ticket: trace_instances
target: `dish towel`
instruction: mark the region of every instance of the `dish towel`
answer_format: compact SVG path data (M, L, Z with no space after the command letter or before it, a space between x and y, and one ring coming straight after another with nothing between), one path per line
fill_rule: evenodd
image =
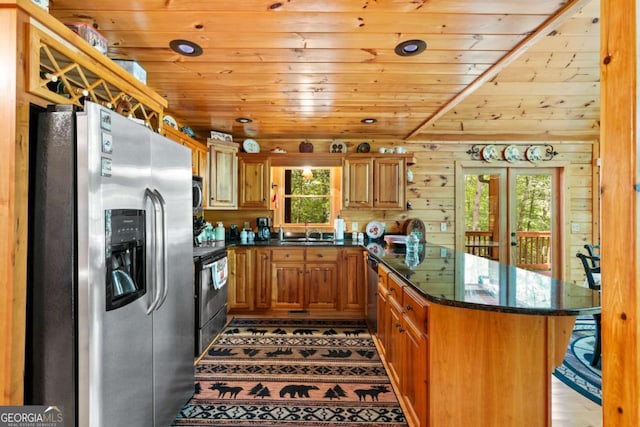
M223 258L218 261L214 262L211 268L211 273L213 288L217 290L221 289L226 284L228 275L228 267L227 258Z

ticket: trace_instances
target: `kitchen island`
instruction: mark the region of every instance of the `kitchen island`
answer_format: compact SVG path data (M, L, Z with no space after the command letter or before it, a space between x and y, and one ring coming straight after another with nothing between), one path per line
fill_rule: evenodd
M551 426L551 373L562 362L577 315L599 313L599 293L545 276L475 256L428 244L421 248L420 259L408 265L404 254L378 248L372 256L379 260L378 277L377 337L391 377L405 404L407 415L412 425L440 427L470 425L495 426Z

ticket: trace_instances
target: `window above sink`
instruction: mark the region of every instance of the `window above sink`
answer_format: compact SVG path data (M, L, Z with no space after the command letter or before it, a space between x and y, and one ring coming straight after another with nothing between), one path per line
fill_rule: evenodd
M341 208L342 191L341 187L342 177L342 168L321 166L314 167L296 166L271 167L272 183L272 196L274 200L274 226L282 226L287 229L305 227L305 223L308 228L331 228Z

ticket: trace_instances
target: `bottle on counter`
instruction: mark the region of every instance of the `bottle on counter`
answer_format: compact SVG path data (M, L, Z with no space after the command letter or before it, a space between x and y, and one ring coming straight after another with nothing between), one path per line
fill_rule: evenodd
M416 234L412 232L407 237L406 241L405 262L411 269L419 264L419 240Z
M241 244L247 244L248 240L248 234L246 229L242 229L242 230L240 233L240 240Z
M214 240L217 241L224 241L225 239L225 229L222 222L218 222L216 229L215 227Z
M280 241L284 241L284 231L282 225L280 225L279 228L278 232L279 238Z

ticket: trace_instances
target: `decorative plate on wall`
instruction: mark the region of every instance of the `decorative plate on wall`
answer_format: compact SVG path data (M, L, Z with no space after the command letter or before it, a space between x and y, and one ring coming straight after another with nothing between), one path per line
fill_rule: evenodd
M482 159L488 162L494 161L494 160L498 159L498 152L495 146L493 145L487 145L481 149L480 155Z
M368 143L364 142L357 146L357 152L360 153L369 153L370 149L370 145Z
M518 147L514 145L509 145L504 149L503 154L505 160L509 162L513 162L519 160L520 160L520 152Z
M260 147L258 143L253 139L248 138L250 139L245 139L243 142L243 149L248 153L259 153L260 151Z
M377 221L372 221L367 224L365 231L366 229L366 231L367 236L371 239L377 239L383 236L383 235L385 231L385 227L384 223Z
M330 146L330 152L333 153L346 153L347 151L347 147L346 143L342 142L332 142Z
M540 161L542 158L542 152L539 146L530 146L525 152L525 156L528 161L533 162Z
M173 117L169 115L165 115L163 118L163 122L171 127L175 129L178 129L178 126L176 121Z

